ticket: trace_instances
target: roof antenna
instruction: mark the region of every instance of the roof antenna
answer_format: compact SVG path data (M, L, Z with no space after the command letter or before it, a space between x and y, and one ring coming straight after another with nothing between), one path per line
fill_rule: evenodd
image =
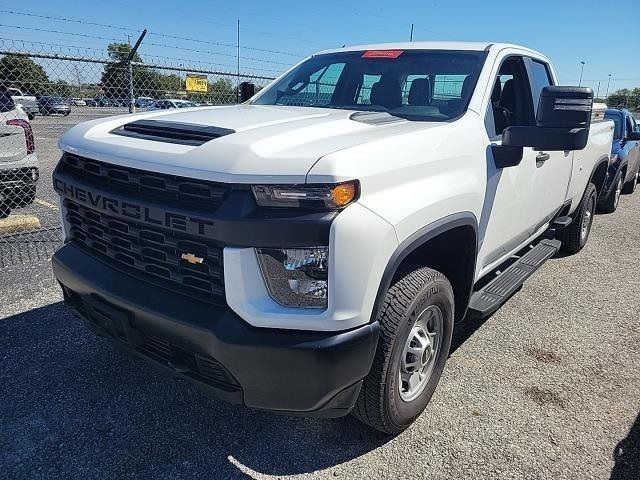
M411 26L410 35L410 42L414 41L413 40L414 25L412 22Z

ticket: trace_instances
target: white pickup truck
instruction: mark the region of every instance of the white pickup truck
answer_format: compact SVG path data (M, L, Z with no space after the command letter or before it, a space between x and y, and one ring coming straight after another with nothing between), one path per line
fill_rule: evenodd
M63 155L52 180L60 196L66 242L52 260L67 303L94 329L119 347L150 360L230 401L257 408L304 415L339 416L353 411L358 418L383 432L396 433L407 427L428 405L448 357L454 323L468 316L487 316L509 298L537 268L560 249L579 252L589 237L597 197L606 176L614 124L592 118L592 91L582 87L556 87L557 75L548 59L536 51L508 44L416 42L352 47L322 52L307 58L241 105L154 112L89 121L70 129L59 142Z
M39 111L37 100L35 96L24 94L20 89L14 88L8 88L9 91L15 104L21 108L27 115L29 120L33 120Z

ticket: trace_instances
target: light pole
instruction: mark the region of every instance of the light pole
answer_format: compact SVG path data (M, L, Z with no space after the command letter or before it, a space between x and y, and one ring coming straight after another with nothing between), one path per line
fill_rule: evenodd
M605 99L608 99L609 90L611 79L612 74L608 74L608 80L606 92Z
M595 98L597 99L599 98L599 94L600 86L601 82L599 81L598 80L597 89L597 90Z
M579 86L581 86L581 84L583 76L584 67L586 62L584 61L582 61L580 62L581 66L581 70L579 82Z

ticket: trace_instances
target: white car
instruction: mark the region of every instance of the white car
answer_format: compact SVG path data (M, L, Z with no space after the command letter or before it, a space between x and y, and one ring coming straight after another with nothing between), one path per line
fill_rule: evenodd
M146 110L159 110L170 109L189 108L199 106L195 103L190 101L179 99L163 99L161 100L157 100L148 106Z
M590 233L597 196L605 180L613 134L613 122L592 119L593 91L579 87L558 87L555 70L546 56L525 47L498 43L416 42L352 47L321 52L301 62L250 99L238 105L143 114L90 121L70 129L59 142L64 154L54 173L54 187L60 196L66 242L53 258L53 268L67 301L92 328L123 348L159 364L227 400L255 408L318 416L354 415L372 427L393 434L405 429L423 410L433 394L448 357L454 322L489 315L521 287L524 281L561 248L572 254L584 246Z
M0 86L0 219L8 216L12 209L25 206L31 204L35 198L36 192L36 185L39 175L39 166L35 151L34 135L26 113L20 108L16 106L8 89Z
M28 119L31 120L39 113L39 109L36 97L34 96L23 93L20 89L16 88L8 88L9 93L13 99L14 103L22 108L28 116Z

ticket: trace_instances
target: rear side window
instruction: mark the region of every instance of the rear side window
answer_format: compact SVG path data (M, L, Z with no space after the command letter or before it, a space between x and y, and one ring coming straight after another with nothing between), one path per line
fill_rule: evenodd
M14 102L7 88L0 86L0 112L7 112L13 110L15 106Z
M533 102L534 111L537 115L538 102L543 88L552 85L551 77L547 64L535 60L531 60L527 62L528 66Z

